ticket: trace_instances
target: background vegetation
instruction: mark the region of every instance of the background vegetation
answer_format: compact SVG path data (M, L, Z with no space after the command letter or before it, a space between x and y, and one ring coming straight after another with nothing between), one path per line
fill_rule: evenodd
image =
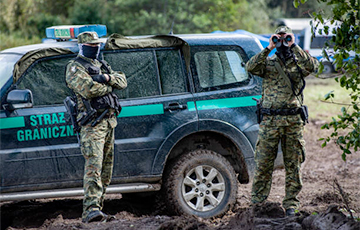
M309 1L306 5L302 5L297 9L293 7L292 1L274 0L257 0L253 1L239 0L114 0L0 0L0 50L7 48L21 45L41 42L45 35L45 28L50 26L72 24L106 24L109 34L116 32L127 36L132 35L157 34L169 34L173 20L174 22L173 31L178 34L185 33L207 33L216 30L230 31L241 29L256 33L271 33L274 29L272 22L281 17L309 17L309 14L319 9L327 8L325 4L314 0Z
M332 129L331 135L325 138L320 138L323 142L322 146L325 147L330 142L334 141L342 151L342 158L345 162L347 155L356 152L360 153L360 61L360 0L320 0L331 7L331 13L325 14L321 9L313 13L313 17L317 22L312 24L315 29L320 23L322 24L329 23L333 25L337 24L339 25L330 31L329 26L324 26L323 34L329 34L331 31L335 36L331 37L334 45L334 56L336 69L340 74L334 79L342 89L347 91L346 102L337 101L336 93L332 90L326 94L325 99L334 104L339 104L342 106L338 117L332 117L332 121L322 126L322 129ZM304 0L293 0L296 7L310 1ZM323 52L323 56L328 58L326 52ZM350 57L351 52L353 53L348 61L343 61ZM322 65L319 69L321 73Z

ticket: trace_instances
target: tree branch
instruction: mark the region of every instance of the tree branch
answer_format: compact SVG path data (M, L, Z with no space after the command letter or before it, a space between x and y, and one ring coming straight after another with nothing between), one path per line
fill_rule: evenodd
M352 106L352 104L340 103L331 101L331 102L323 100L320 100L320 102L331 104L341 105L348 106Z
M338 182L336 178L334 180L334 185L335 183L336 187L338 190L345 204L346 211L347 210L350 214L351 218L354 219L354 217L353 217L349 203L348 197L347 196Z

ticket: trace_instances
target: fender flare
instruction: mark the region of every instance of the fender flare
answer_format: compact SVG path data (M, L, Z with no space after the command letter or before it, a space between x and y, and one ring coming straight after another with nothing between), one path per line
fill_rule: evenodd
M199 122L189 122L178 128L168 135L168 136L163 142L155 156L154 160L152 164L151 174L162 174L168 157L171 151L176 144L184 138L189 135L199 132L204 131L208 131L218 133L225 136L235 144L242 154L240 157L246 160L254 157L254 149L244 133L234 126L232 124L218 120L212 120L208 119L204 120L199 120ZM176 142L173 141L176 140Z

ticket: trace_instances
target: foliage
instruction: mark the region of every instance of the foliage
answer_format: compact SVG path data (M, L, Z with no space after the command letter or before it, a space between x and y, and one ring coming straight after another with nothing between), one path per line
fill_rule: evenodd
M41 39L37 37L29 38L25 37L19 32L14 32L12 33L0 33L0 50L3 50L9 47L15 47L25 45L27 45L39 43L41 42Z
M333 25L339 25L331 32L336 35L332 39L334 45L334 55L336 70L339 71L341 76L334 79L342 86L349 91L349 103L341 108L341 113L329 123L325 124L321 129L333 129L332 133L329 137L319 139L324 141L322 145L324 148L328 142L334 140L342 151L342 157L345 162L346 155L359 150L360 146L360 40L359 36L360 26L360 1L352 0L348 1L338 0L320 0L333 7L330 16L325 16L322 11L312 14L316 22L312 24L315 28L321 24L325 25L322 33L329 34L329 27L326 23ZM333 100L335 96L334 92L330 92L325 96L325 100ZM294 0L295 7L302 3L304 3L308 0ZM325 56L329 58L325 52Z
M168 34L172 28L174 34L189 33L208 33L216 30L231 31L242 29L255 33L264 34L274 31L272 22L281 17L303 17L308 15L304 12L312 11L320 5L315 1L307 7L302 7L301 12L295 10L287 1L279 0L259 0L255 1L239 0L201 0L197 1L185 0L69 0L65 1L61 0L0 0L0 32L7 34L17 33L22 35L20 41L44 38L44 28L55 25L74 24L105 24L108 29L108 34L119 33L125 35ZM10 46L1 45L6 49Z
M287 15L288 11L283 9L284 5L280 7L273 3L281 1L267 0L250 1L242 0L201 0L197 1L185 0L72 0L0 0L0 32L8 34L17 33L23 34L24 38L30 40L34 37L43 39L45 27L64 24L107 24L109 34L116 33L127 35L160 34L168 34L172 28L174 33L207 33L216 30L232 31L239 29L247 30L256 33L269 33L274 30L270 22L279 17L293 17L293 15Z

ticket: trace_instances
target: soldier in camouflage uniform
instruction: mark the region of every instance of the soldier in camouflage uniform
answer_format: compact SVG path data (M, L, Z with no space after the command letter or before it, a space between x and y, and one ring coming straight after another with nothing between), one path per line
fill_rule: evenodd
M266 200L270 192L275 158L276 159L279 142L280 140L283 153L284 163L286 173L285 182L285 196L283 200L283 207L285 208L287 216L295 215L295 209L298 209L300 203L297 196L302 187L300 171L301 164L305 159L305 142L303 138L303 133L305 121L301 116L303 111L301 108L303 101L302 91L305 86L304 77L317 70L319 62L294 43L294 35L289 27L284 26L276 29L275 34L271 36L269 46L253 57L246 63L246 69L253 74L263 78L262 103L262 114L263 118L260 124L258 140L256 145L255 156L256 168L252 188L252 204L260 204ZM268 57L269 54L275 47L277 51L273 57Z
M84 176L83 184L84 188L84 195L82 221L87 223L93 221L104 221L109 217L102 212L103 205L106 189L110 183L112 175L113 165L114 143L114 129L117 124L117 119L113 109L110 109L105 116L99 123L92 127L91 122L81 127L80 133L81 151L85 159ZM78 41L80 50L77 58L69 62L66 69L66 81L68 86L75 94L77 99L79 115L77 116L79 121L82 113L86 111L84 104L83 99L91 100L109 94L115 89L124 89L127 85L126 77L123 73L113 71L110 66L107 66L108 73L104 74L103 64L97 59L100 51L100 41L96 32L85 32L78 35ZM97 75L91 76L85 66L76 60L81 57L83 63L85 60L92 68L96 68L100 71Z

